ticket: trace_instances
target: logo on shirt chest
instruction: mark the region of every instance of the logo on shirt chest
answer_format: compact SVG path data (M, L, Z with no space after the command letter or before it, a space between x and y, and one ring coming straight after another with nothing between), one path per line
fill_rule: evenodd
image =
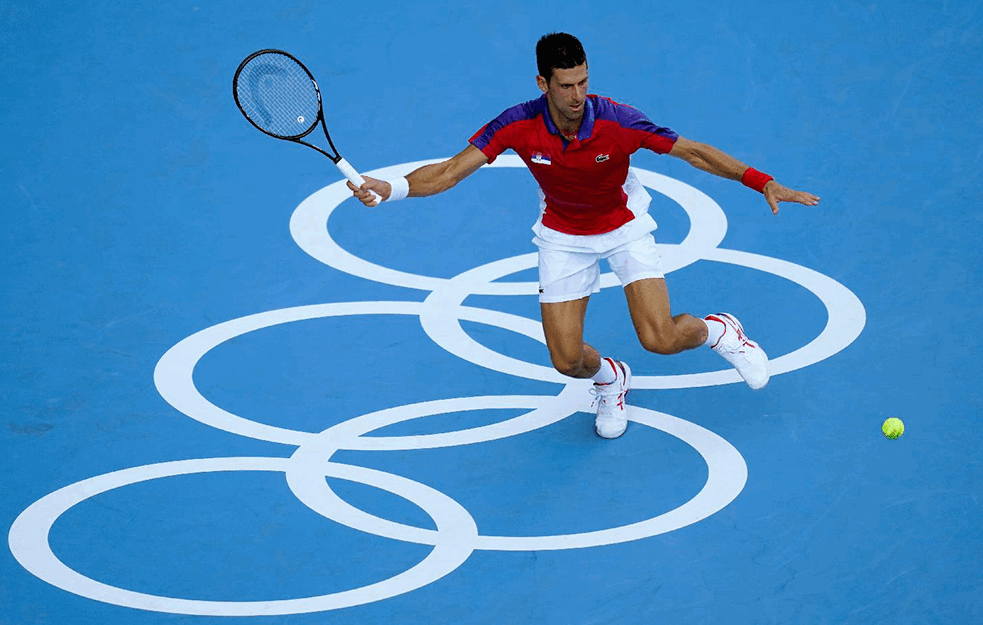
M538 152L534 152L531 157L530 162L543 165L551 165L551 160L549 155Z
M602 163L610 159L610 155L608 154L600 154L595 157L595 162L598 163Z

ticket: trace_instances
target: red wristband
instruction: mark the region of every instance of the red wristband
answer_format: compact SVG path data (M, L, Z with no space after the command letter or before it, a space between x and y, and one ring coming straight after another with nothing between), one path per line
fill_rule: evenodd
M768 181L773 180L773 177L750 167L748 167L743 174L741 180L742 184L763 193L764 188Z

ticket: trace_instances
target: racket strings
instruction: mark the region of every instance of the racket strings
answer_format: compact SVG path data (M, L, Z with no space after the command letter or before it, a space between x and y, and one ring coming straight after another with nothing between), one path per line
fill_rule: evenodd
M240 107L247 118L263 131L281 138L296 138L308 134L317 125L320 106L317 88L311 77L300 64L288 56L274 52L267 52L253 57L241 68L236 78L235 90Z

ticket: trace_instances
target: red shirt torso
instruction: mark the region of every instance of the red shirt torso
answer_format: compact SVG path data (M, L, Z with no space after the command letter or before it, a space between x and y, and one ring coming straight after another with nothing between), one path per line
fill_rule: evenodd
M513 149L526 164L544 192L546 206L542 219L543 225L563 233L579 235L609 232L632 220L635 215L627 208L627 197L622 187L627 177L631 154L642 146L659 153L669 152L678 136L672 130L654 125L638 109L590 94L585 103L584 117L576 138L568 140L560 134L549 113L545 96L511 107L471 137L470 143L479 149L492 161L506 149Z

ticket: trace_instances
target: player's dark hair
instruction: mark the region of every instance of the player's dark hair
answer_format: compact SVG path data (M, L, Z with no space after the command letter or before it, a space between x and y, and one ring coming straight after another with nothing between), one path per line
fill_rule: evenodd
M536 54L538 71L549 83L554 69L568 69L586 63L586 54L579 40L571 34L559 32L544 35L538 41L536 47Z

